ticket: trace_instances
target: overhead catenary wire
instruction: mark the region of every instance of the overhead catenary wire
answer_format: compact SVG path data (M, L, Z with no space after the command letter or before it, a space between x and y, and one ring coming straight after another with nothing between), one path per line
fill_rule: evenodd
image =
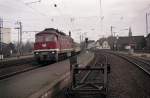
M37 0L35 1L24 3L28 5L36 3L39 3L43 0Z
M31 9L37 13L47 18L51 18L56 16L50 16L40 11L33 7L26 4L22 1L20 0L15 0L18 1ZM92 17L90 18L94 17L93 18L98 16L88 16L86 17L76 17L76 19L84 19L89 18ZM61 15L62 16L63 15L61 10L58 8L60 6L56 6L58 7L56 8ZM29 21L32 20L36 20L34 21L38 20L42 20L40 19L25 19L26 21L29 20ZM5 22L12 22L17 20L9 21L6 20ZM56 3L54 2L53 2L54 4Z
M16 0L20 2L31 9L36 12L39 12L37 13L45 17L49 18L50 17L46 14L42 12L41 12L38 10L34 8L27 4L26 4L21 0Z
M15 0L18 2L21 4L22 4L29 8L36 13L42 16L47 18L48 20L49 16L49 15L46 14L42 12L41 12L38 10L26 4L22 1L20 0ZM0 7L4 6L5 7L9 8L8 7L10 8L14 7L12 8L18 9L18 7L10 6L8 6L4 4L0 4L1 5L3 6L1 6ZM14 21L15 23L16 20L11 21L9 20L10 21L6 20L6 21L4 19L4 22L8 22L10 23ZM39 20L40 20L40 19L39 18Z
M21 0L16 0L16 1L19 1L19 3L23 4L24 5L31 9L31 10L39 14L39 15L46 17L47 19L50 19L50 16L44 13L42 13L42 12L36 9L34 7L32 7L26 4L22 1ZM18 21L14 19L13 20L8 20L8 19L6 19L4 20L5 23L12 23L12 24L15 24ZM41 20L41 19L32 19L32 21L35 20L37 21L37 20ZM22 19L24 20L27 21L28 19ZM17 8L17 7L13 7L13 8ZM4 4L3 5L8 6ZM11 6L9 6L10 8ZM44 20L45 18L43 18ZM2 5L2 4L1 5ZM29 21L30 21L30 20Z
M46 14L42 12L31 6L27 4L21 0L14 0L18 2L17 3L23 4L25 6L29 8L36 13L44 17L49 18L49 15ZM18 7L10 6L8 6L4 4L0 4L1 5L7 7L12 7L18 9ZM0 7L1 7L1 6L0 5Z

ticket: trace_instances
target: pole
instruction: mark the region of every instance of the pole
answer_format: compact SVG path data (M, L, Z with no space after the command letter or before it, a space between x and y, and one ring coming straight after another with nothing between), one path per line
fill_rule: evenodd
M20 42L19 44L20 40L19 41L20 38L19 27L15 29L19 30L18 31L18 39L17 52L17 57L21 56L19 55L20 53Z
M22 22L18 22L16 23L20 26L18 27L14 28L18 30L18 48L17 51L18 49L17 54L18 58L22 53L21 51L22 43Z
M113 28L111 25L111 36L113 37L112 27Z
M2 34L1 30L2 26L1 23L2 25L2 19L0 17L0 56L2 53Z
M81 40L81 32L79 37L80 43L80 48L82 48L82 46L81 43L82 45Z
M103 1L99 0L100 8L100 14L101 26L101 34L103 31L103 13L102 6L102 2Z
M148 36L148 13L146 13L146 33Z
M4 19L0 18L0 59L3 59L3 49L2 46L3 48L2 42L2 38L3 40L2 36L3 38L2 33L3 24L3 20Z
M20 34L20 55L22 55L22 22L19 22Z

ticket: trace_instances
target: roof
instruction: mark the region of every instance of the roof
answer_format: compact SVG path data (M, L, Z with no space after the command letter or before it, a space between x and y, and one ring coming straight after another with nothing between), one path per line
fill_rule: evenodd
M62 32L57 29L51 28L47 28L42 31L36 34L38 35L44 33L53 33L62 35L67 36L66 34Z
M107 40L106 38L102 38L98 40L99 44L102 45L104 41L108 41Z
M94 43L96 41L92 40L89 40L88 43Z
M150 38L150 33L149 33L146 38Z

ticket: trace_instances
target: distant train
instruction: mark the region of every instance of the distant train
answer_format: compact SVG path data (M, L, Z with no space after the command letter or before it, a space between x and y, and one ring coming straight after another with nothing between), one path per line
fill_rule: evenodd
M49 61L57 61L62 58L71 56L78 52L80 52L80 50L79 45L77 48L77 45L71 37L71 34L67 35L64 33L56 29L52 28L48 28L40 32L35 35L34 51L34 55L35 57L38 62Z

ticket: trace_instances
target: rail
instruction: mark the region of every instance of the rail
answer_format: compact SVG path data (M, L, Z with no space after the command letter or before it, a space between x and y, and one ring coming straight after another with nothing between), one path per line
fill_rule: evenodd
M117 53L109 52L106 53L110 53L120 57L124 59L134 65L135 65L142 70L147 74L150 76L150 62L146 60L134 57L130 56Z

